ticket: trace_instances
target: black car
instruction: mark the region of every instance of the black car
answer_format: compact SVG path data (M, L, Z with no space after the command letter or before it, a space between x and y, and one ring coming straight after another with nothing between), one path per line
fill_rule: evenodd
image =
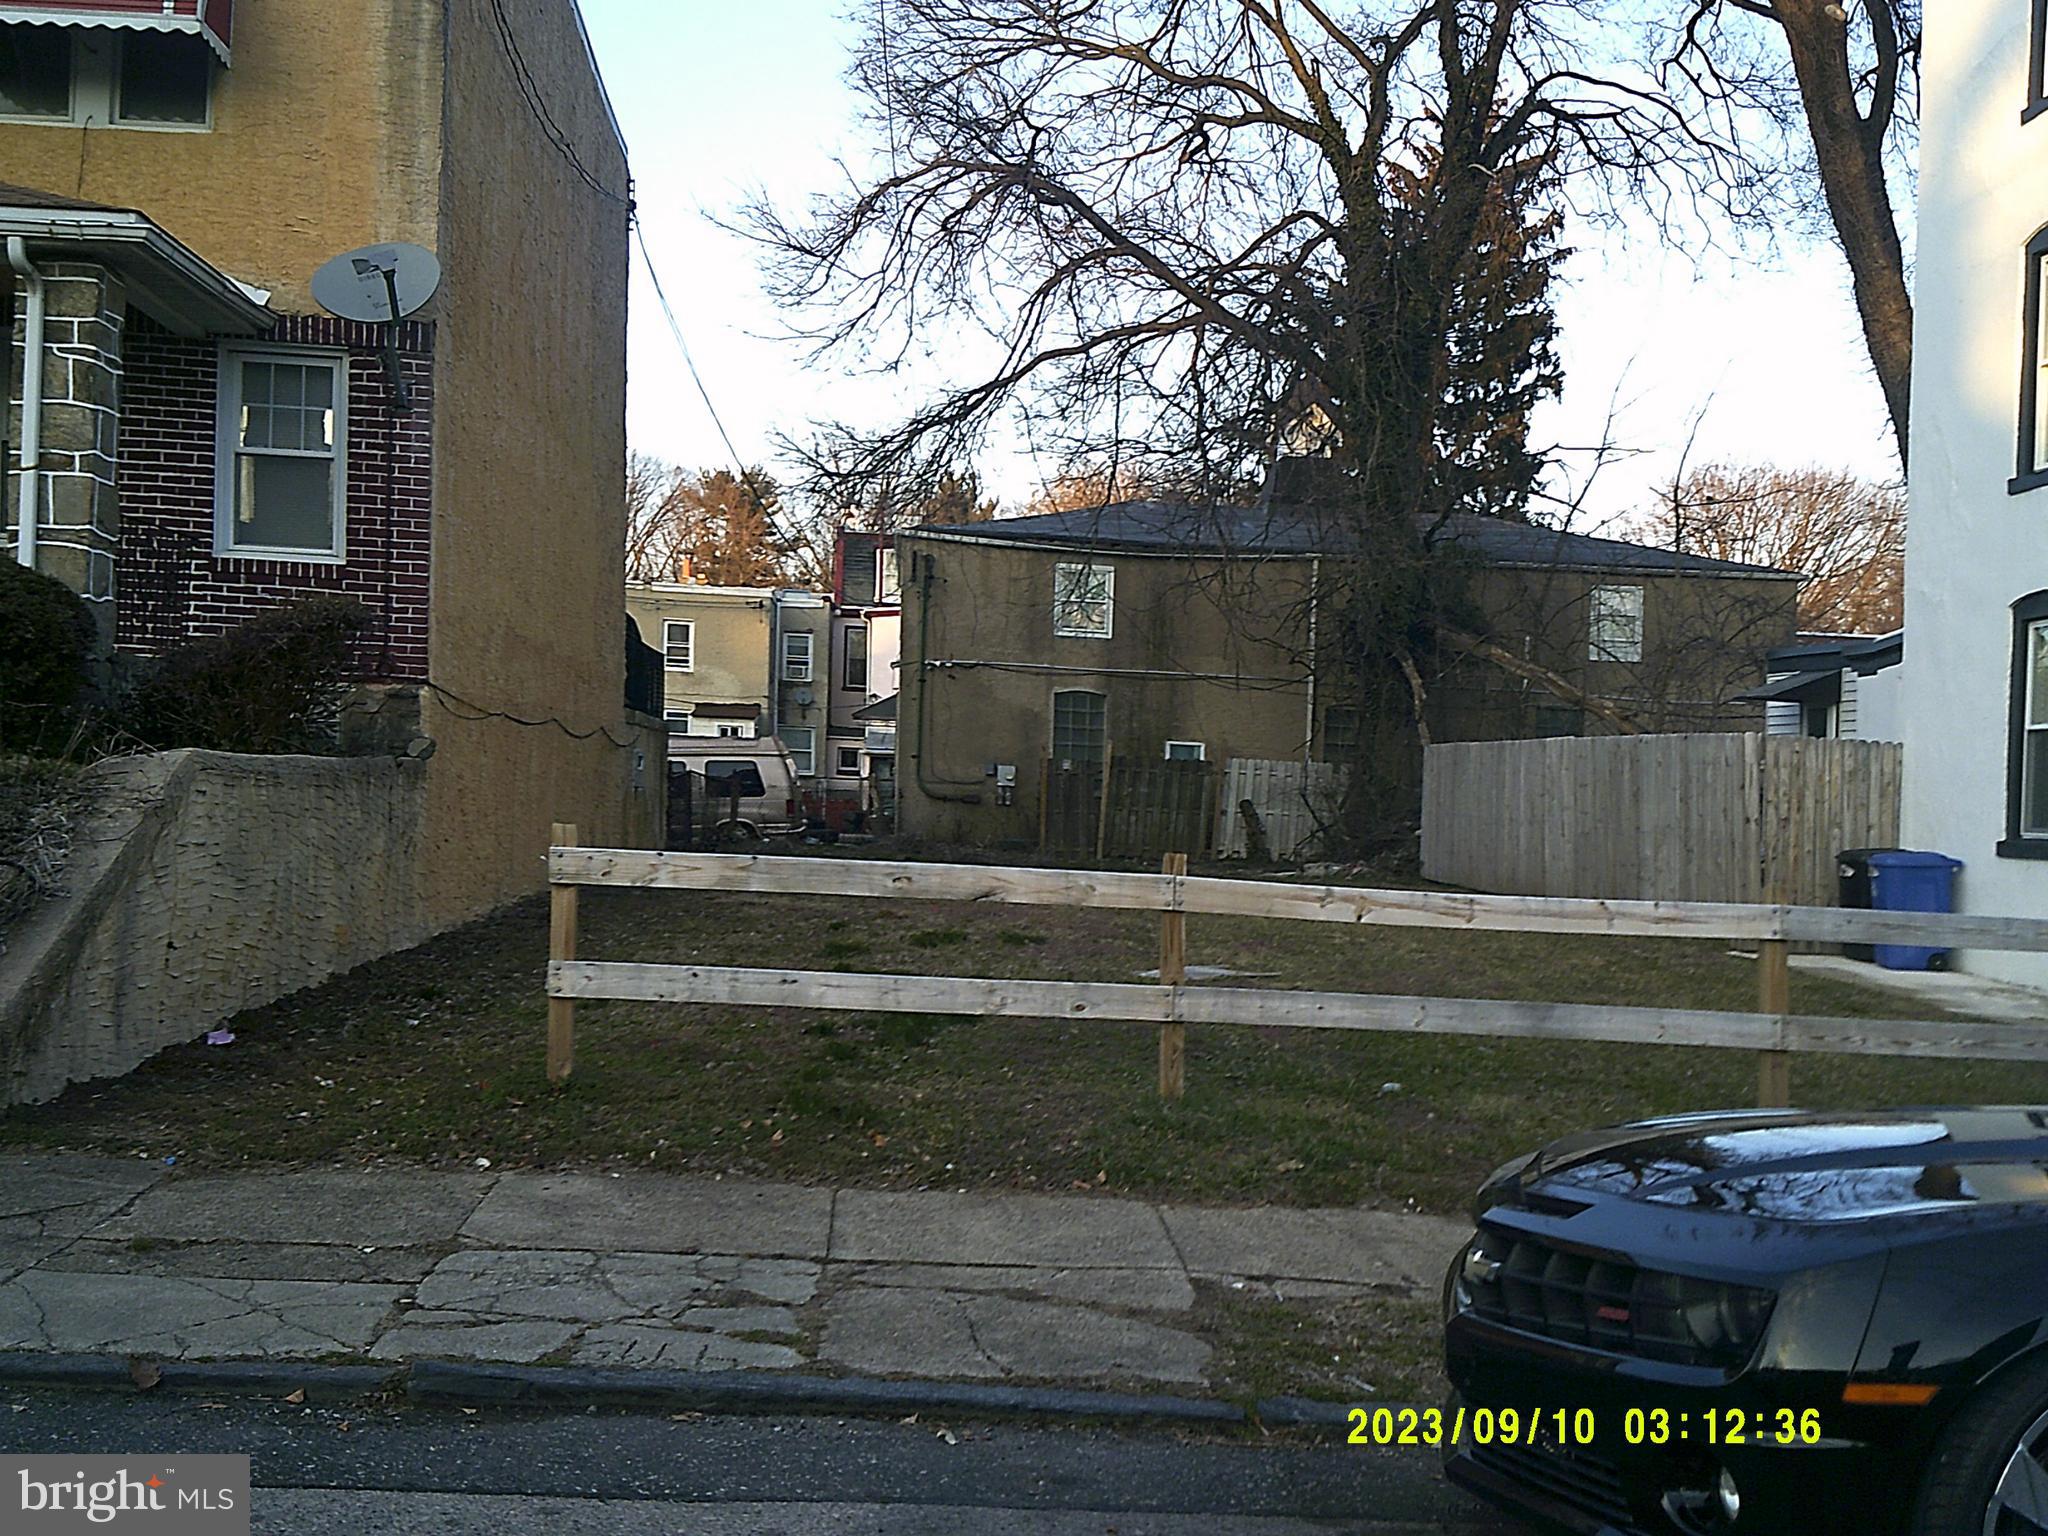
M1478 1230L1445 1281L1446 1366L1456 1395L1442 1422L1446 1471L1455 1483L1542 1526L1567 1532L1715 1536L1776 1532L1996 1536L2048 1532L2048 1109L1951 1108L1867 1113L1732 1112L1647 1121L1565 1139L1501 1168L1485 1182L1474 1209Z

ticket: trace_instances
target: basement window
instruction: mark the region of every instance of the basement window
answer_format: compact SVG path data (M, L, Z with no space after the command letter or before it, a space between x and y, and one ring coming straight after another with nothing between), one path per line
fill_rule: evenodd
M225 348L220 352L216 478L216 554L337 563L343 560L346 499L346 360L341 354Z
M1206 744L1200 741L1171 740L1164 743L1164 756L1166 761L1175 762L1186 761L1197 762L1206 761Z

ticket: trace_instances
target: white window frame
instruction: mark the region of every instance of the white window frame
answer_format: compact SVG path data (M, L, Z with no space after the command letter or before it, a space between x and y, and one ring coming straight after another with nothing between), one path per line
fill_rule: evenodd
M1054 565L1052 610L1053 634L1060 637L1106 640L1113 638L1115 569L1112 565L1062 561ZM1102 607L1101 627L1074 623L1074 615L1098 604ZM1101 584L1100 596L1074 596L1072 584L1077 581L1091 583L1099 579Z
M242 559L338 565L346 563L347 500L349 471L348 354L338 349L259 346L223 342L217 349L214 557L221 559ZM235 487L238 456L245 451L240 442L241 366L245 362L269 362L301 367L322 362L332 370L333 449L326 456L310 450L261 449L253 452L272 457L329 458L333 465L330 545L324 550L238 543L234 541Z
M1051 691L1048 721L1048 750L1051 761L1056 765L1075 763L1091 763L1107 765L1110 753L1110 730L1107 693L1103 690L1087 688L1056 688ZM1059 754L1058 733L1058 703L1061 695L1070 693L1089 696L1100 700L1102 705L1102 745L1101 756L1095 759L1064 757Z
M1168 761L1206 761L1206 742L1190 740L1169 740L1164 743L1164 759ZM1193 754L1176 757L1173 749L1177 747L1190 747L1194 749Z
M796 774L799 778L817 777L816 750L817 728L813 726L786 726L778 732L784 748L789 754Z
M788 630L783 633L782 679L789 682L809 683L814 679L815 636L810 631ZM801 642L800 655L795 653L796 642Z
M753 727L744 722L719 722L714 725L712 734L715 738L744 740L754 739L755 733Z
M861 756L862 748L858 746L841 746L836 748L835 767L835 777L861 777ZM847 766L850 758L852 766Z
M1644 657L1646 590L1641 583L1603 583L1592 586L1588 595L1588 660L1596 662L1640 663ZM1632 635L1616 630L1616 621L1632 626ZM1619 607L1612 606L1615 598L1623 599Z
M119 92L123 38L118 29L77 25L60 21L51 22L70 34L69 107L64 116L0 113L0 123L30 126L116 128L126 131L185 133L211 132L214 126L213 111L221 70L209 44L197 39L210 64L204 120L186 123L127 120L120 115Z
M897 552L893 546L876 548L876 575L875 590L877 602L886 604L900 601L901 588Z
M663 642L662 646L664 670L674 672L689 673L694 671L695 648L694 639L694 620L664 619L662 630ZM685 649L687 653L685 660L679 664L673 658L673 632L678 629L685 631Z

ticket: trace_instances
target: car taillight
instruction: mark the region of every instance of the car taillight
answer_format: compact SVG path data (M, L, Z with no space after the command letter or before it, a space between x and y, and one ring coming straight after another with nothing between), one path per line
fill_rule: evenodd
M788 797L785 803L785 815L793 818L797 813L798 807L797 800L793 797Z

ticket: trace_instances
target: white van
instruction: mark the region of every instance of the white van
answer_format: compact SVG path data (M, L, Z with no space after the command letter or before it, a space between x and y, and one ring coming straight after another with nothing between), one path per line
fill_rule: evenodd
M719 738L672 735L668 752L672 777L677 769L689 770L694 822L699 830L716 828L716 841L755 841L765 837L797 834L806 828L806 811L793 760L778 738ZM732 792L736 780L739 791L736 813Z

